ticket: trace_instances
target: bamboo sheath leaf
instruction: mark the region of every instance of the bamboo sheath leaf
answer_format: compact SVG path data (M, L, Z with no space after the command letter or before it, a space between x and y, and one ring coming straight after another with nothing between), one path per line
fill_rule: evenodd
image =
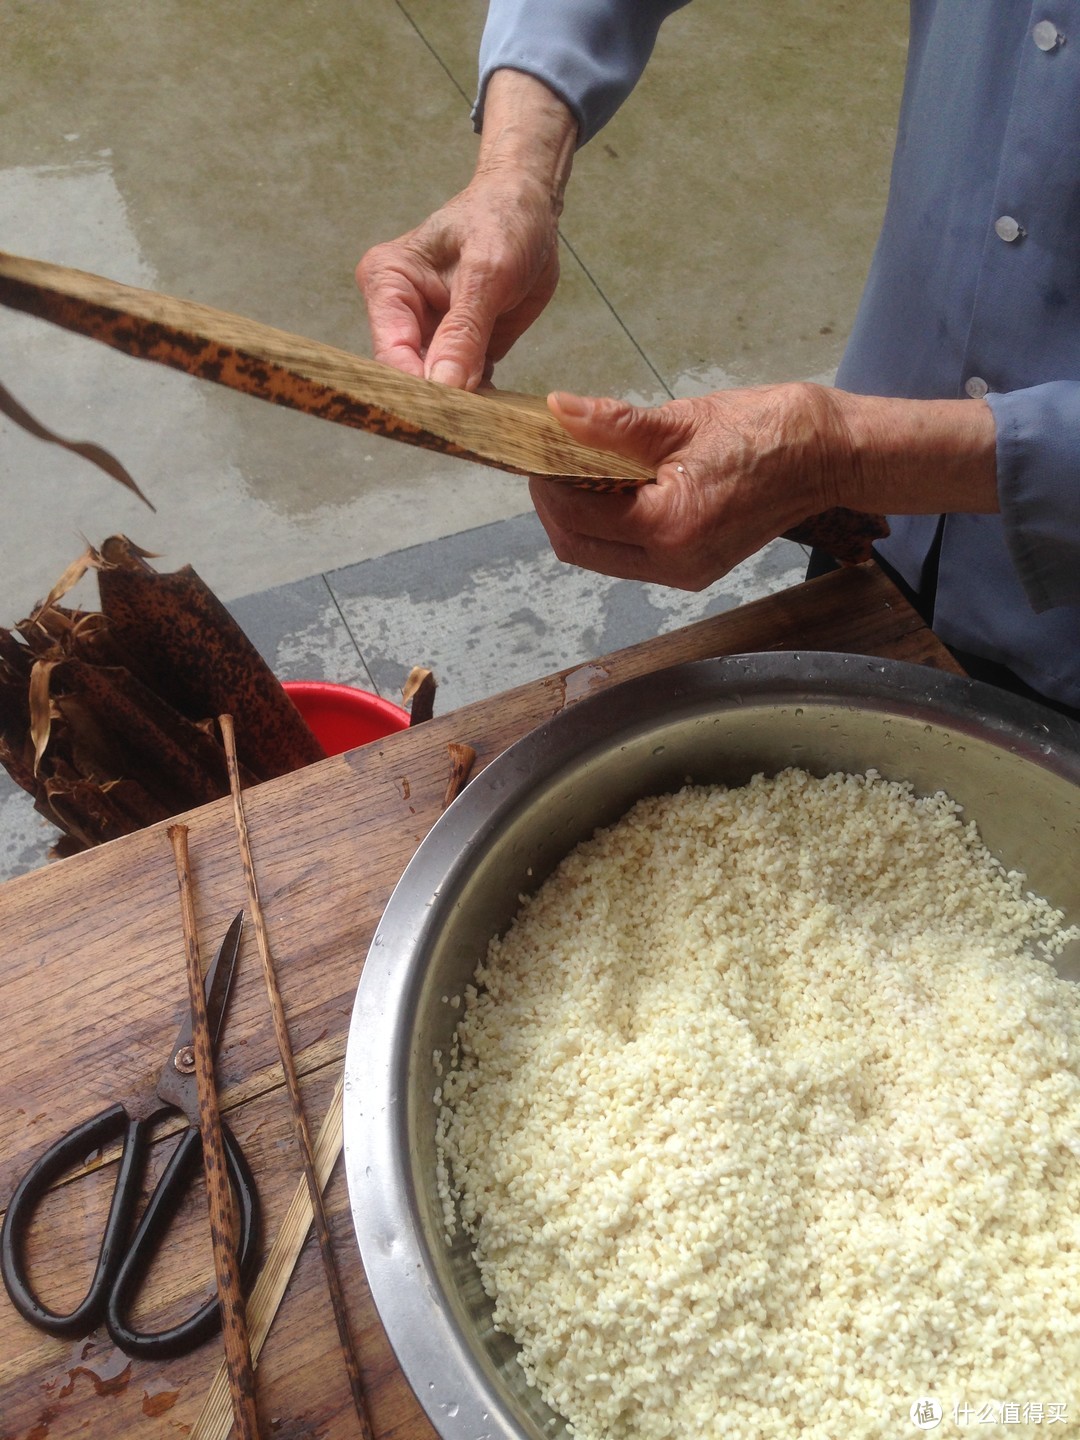
M324 752L270 670L224 606L189 566L167 575L155 571L125 536L114 536L104 542L98 579L102 606L111 633L132 658L149 685L181 713L194 720L212 720L221 712L237 715L241 763L262 780L324 758Z
M127 776L139 780L149 792L159 795L168 816L192 804L205 804L228 793L228 779L223 752L212 736L177 711L128 670L94 666L78 660L66 661L56 678L78 702L80 734L87 735L92 725L101 733L108 732L115 759L110 759L101 744L87 754L88 764L93 754L102 760L100 778L114 780ZM66 717L72 713L62 698L53 703Z
M629 489L655 480L655 472L636 461L578 444L559 426L540 397L490 390L474 393L449 388L329 346L187 300L129 286L82 271L0 252L0 303L29 313L122 351L324 419L516 473L541 475L598 491ZM787 538L822 548L845 564L869 559L873 540L889 533L885 517L835 507L785 532Z
M0 733L0 762L11 777L21 788L32 795L36 794L37 786L33 771L32 754L28 754L26 746L21 743L9 741L7 734ZM0 706L4 698L0 695Z
M93 442L67 440L45 426L26 410L4 386L0 383L0 412L29 433L43 441L54 444L89 461L138 496L151 510L155 508L129 473L111 453Z
M0 304L29 313L136 357L154 361L259 398L341 424L513 472L574 479L596 489L633 487L652 478L649 470L634 461L578 444L560 427L540 397L490 390L479 394L451 389L313 340L184 299L125 285L87 272L0 252Z
M34 749L34 774L39 774L41 758L50 740L52 717L52 708L50 692L50 675L59 658L36 660L31 673L29 690L30 734Z
M69 566L42 602L11 630L0 627L0 762L63 837L53 853L67 853L101 843L229 794L229 768L214 724L217 713L235 714L244 743L239 765L243 784L253 784L323 758L324 753L281 685L230 614L189 566L171 574L157 572L148 562L152 555L123 536L113 536ZM89 570L97 573L101 609L87 612L60 603Z

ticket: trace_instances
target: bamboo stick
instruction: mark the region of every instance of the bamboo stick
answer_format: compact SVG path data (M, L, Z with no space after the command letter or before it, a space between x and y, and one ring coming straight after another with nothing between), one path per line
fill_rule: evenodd
M291 1108L295 1134L302 1162L331 1302L354 1405L360 1425L361 1440L373 1440L359 1364L352 1337L313 1156L310 1135L303 1106L284 1008L277 981L255 875L248 828L243 806L232 716L226 714L218 717L225 748L236 829L248 891L249 902Z
M188 828L180 823L167 828L174 854L180 896L191 1010L201 1133L213 1252L236 1431L241 1440L258 1440L259 1432L255 1398L254 1374L234 1238L235 1226L222 1129L214 1078L214 1056L208 1021L194 907L188 847Z
M295 1191L277 1236L249 1297L248 1310L250 1337L253 1357L257 1359L268 1335L311 1226L313 1213L305 1176ZM320 1190L324 1189L341 1153L343 1142L343 1094L344 1076L340 1076L315 1144L315 1164ZM227 1365L223 1362L220 1366L192 1431L191 1440L227 1440L231 1422Z

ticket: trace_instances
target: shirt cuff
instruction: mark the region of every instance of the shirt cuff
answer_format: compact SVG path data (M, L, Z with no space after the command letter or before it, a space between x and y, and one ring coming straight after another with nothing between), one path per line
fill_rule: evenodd
M1053 607L1080 604L1080 382L1057 381L1007 393L992 393L986 397L994 415L997 431L996 448L999 498L1005 537L1018 574L1033 608L1040 613Z
M507 68L529 73L549 87L570 109L579 125L578 147L601 130L634 88L652 52L662 21L689 0L563 0L538 5L537 0L491 0L480 49L478 91L472 114L475 129L482 128L484 98L488 81L495 70Z

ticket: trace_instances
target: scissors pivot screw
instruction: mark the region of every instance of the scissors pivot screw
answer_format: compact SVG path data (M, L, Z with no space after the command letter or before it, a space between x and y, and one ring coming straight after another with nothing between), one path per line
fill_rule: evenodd
M192 1074L196 1067L194 1048L190 1045L185 1045L177 1051L173 1063L176 1070L183 1074Z

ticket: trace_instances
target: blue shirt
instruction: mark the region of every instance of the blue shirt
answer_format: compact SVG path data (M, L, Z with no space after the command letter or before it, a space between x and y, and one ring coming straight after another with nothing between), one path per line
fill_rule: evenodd
M1080 0L912 0L909 54L886 215L836 385L854 392L917 398L985 397L995 415L1000 514L891 517L892 534L878 548L916 591L940 524L942 545L932 626L951 645L1005 665L1043 695L1080 706ZM637 0L492 0L482 45L480 97L491 71L508 66L534 74L564 99L579 120L582 144L608 120L642 74L663 19L681 4Z

